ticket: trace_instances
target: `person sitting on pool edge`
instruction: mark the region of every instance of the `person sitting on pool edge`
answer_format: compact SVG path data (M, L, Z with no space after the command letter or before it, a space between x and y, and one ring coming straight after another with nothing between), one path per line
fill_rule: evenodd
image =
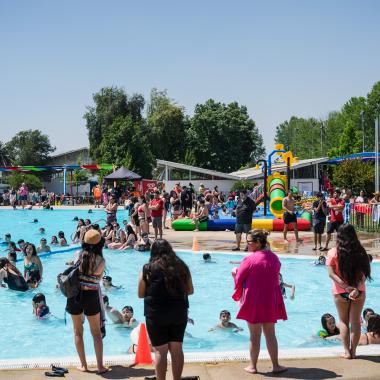
M33 310L33 314L39 319L41 319L47 316L50 312L49 308L46 304L46 299L44 294L40 293L38 293L33 297L32 302Z
M335 318L334 318L331 314L327 313L321 316L321 322L323 329L318 332L318 336L322 337L324 339L334 338L335 340L340 335L340 331L336 324Z
M235 324L231 322L230 323L231 317L231 315L229 311L227 310L222 310L220 313L220 323L218 324L213 328L209 329L209 331L214 331L217 329L234 329L234 333L235 332L243 331L243 329L239 327Z

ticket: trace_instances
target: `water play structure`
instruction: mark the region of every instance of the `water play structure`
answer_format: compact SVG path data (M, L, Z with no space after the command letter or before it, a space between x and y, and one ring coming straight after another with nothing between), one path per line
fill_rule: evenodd
M256 194L254 200L257 206L263 203L264 215L253 216L252 229L263 229L271 231L282 231L284 226L282 217L284 212L282 205L283 198L285 197L290 186L290 166L297 160L290 151L285 151L283 144L277 144L274 149L268 156L267 160L259 160L257 164L262 164L264 183L261 187L262 191ZM234 230L236 222L236 218L229 217L216 220L209 220L199 224L199 231L217 231ZM179 219L172 222L172 229L180 231L191 231L195 229L195 225L193 224L191 219ZM305 210L297 219L298 229L301 231L308 231L311 227L311 214ZM287 171L286 175L276 172L272 173L272 158L278 156L286 163ZM293 229L293 225L289 225L289 230ZM266 212L269 204L270 213Z

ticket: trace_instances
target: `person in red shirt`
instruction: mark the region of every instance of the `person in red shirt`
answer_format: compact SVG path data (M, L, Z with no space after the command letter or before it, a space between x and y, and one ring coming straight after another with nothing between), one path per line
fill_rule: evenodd
M161 240L162 238L162 219L164 207L164 203L163 199L160 197L160 193L158 189L154 193L154 198L150 201L148 209L152 211L151 212L152 221L152 225L154 229L155 236L155 240L157 240L158 232Z
M340 199L341 191L337 189L334 193L332 198L327 201L330 213L330 222L328 226L326 244L323 251L328 251L328 245L331 239L332 233L337 232L340 226L343 224L344 220L343 211L345 207L345 203L343 199Z

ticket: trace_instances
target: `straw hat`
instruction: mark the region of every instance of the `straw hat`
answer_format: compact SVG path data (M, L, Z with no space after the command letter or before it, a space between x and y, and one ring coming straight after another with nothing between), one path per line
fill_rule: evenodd
M93 229L91 229L87 231L84 236L84 243L92 245L95 245L99 243L101 239L101 236L99 232Z

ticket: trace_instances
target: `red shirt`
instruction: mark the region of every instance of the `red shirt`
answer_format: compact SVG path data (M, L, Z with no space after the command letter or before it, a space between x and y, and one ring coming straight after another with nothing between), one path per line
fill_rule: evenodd
M158 204L159 206L160 207L156 210L151 209L151 216L154 217L158 217L162 216L163 213L164 203L163 199L159 198L161 199L154 199L150 201L149 206L151 206L156 207Z
M345 204L344 200L332 198L329 203L333 206L337 206L339 205L343 206L343 209L340 211L331 209L330 212L330 222L342 222L344 221L343 212Z

